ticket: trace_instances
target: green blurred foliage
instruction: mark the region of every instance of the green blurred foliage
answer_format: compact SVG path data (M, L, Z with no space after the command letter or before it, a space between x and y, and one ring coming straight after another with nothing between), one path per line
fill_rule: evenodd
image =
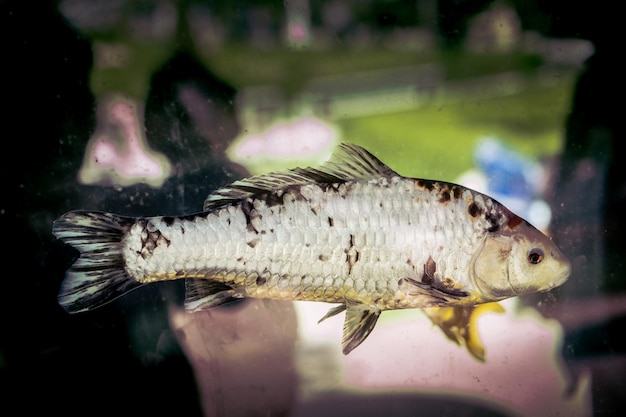
M344 140L352 141L370 149L381 159L392 165L395 170L406 176L454 181L459 175L473 167L473 151L478 141L487 136L496 137L523 154L533 158L543 158L555 155L561 150L564 133L564 122L569 109L575 73L569 70L554 84L546 87L538 81L526 90L514 95L482 99L467 97L463 100L447 103L434 103L413 111L342 120L338 121Z

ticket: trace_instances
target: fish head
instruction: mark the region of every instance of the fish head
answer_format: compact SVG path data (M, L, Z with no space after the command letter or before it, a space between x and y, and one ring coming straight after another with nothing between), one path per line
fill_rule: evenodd
M488 233L479 252L475 258L473 266L473 283L477 291L484 301L495 301L514 296L548 291L565 283L571 272L571 264L567 257L563 254L551 239L525 221L516 222L514 227L504 226L500 230Z

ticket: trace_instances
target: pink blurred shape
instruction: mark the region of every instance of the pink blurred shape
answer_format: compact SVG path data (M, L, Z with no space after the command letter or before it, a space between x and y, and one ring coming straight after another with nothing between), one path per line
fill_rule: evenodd
M109 183L122 186L143 182L155 187L159 187L170 174L170 166L166 157L152 150L147 143L144 132L143 119L141 111L142 105L135 99L113 95L102 98L98 104L96 133L90 139L79 175L80 182L88 184L101 183Z
M228 306L190 314L178 309L170 309L170 323L193 368L205 416L286 416L296 400L298 385L294 356L297 333L296 316L292 302L249 299L235 306Z
M330 125L314 117L303 117L275 124L262 133L249 135L242 138L236 152L237 158L259 157L274 158L297 157L309 157L329 147L337 139L337 131Z

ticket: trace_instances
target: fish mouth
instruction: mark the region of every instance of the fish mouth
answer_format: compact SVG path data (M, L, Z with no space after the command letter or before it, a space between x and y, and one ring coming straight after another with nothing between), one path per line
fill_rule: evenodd
M572 265L570 260L563 254L559 253L559 257L558 259L561 264L561 268L560 273L557 278L552 284L552 288L554 288L563 285L567 281L571 274L572 270Z
M570 276L572 271L572 267L571 263L565 255L561 254L557 260L561 263L561 267L554 276L554 279L548 283L547 287L539 291L542 293L548 292L552 290L565 284Z

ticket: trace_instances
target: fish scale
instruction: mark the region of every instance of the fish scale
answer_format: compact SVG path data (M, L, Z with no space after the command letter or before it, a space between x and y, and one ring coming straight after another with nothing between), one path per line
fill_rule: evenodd
M164 280L187 279L186 307L190 311L212 308L241 297L338 302L322 320L346 310L342 350L347 354L369 336L382 310L403 308L452 307L464 308L525 293L548 290L563 283L571 271L569 261L547 237L490 197L452 183L402 177L361 147L342 143L328 161L318 168L296 169L239 180L208 195L201 213L176 217L133 218L92 211L70 211L54 222L53 234L80 251L80 258L69 268L59 294L59 302L69 313L94 309L144 284ZM461 331L469 316L463 312L455 323L456 330L443 327L447 335Z

